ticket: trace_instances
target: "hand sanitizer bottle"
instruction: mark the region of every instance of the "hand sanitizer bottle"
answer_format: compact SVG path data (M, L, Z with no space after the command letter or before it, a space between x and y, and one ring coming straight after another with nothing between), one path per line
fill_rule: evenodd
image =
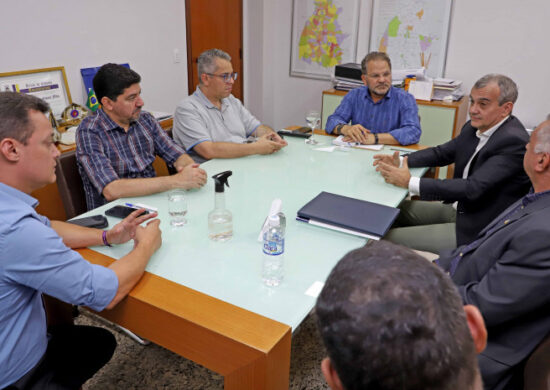
M208 215L208 222L209 238L214 241L226 241L231 239L233 235L232 213L225 208L225 199L224 188L226 184L229 188L228 177L232 175L232 171L225 171L212 176L215 182L215 207Z

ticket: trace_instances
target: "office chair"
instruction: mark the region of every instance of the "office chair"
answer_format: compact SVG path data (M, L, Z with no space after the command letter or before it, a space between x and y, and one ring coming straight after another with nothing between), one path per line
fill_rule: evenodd
M527 361L524 368L524 390L550 390L550 334L548 334L546 338L541 342L531 355Z
M57 160L56 171L56 179L59 192L66 214L68 220L87 211L87 207L84 189L81 177L79 173L77 163L75 151L71 151L62 154ZM143 345L149 344L149 341L141 338L127 329L115 324L120 329L137 342Z
M87 211L86 199L81 178L78 170L75 151L71 151L62 154L58 159L56 169L56 177L58 189L65 211L67 219L70 219Z

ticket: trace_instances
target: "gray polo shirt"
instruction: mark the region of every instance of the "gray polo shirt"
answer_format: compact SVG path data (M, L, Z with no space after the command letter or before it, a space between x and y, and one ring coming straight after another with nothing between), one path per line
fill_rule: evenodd
M204 141L242 143L252 134L261 123L246 109L240 101L232 95L222 100L221 110L214 106L206 97L198 86L195 92L181 101L178 105L175 112L173 130L173 137L178 144L183 145L196 162L206 161L191 150L198 144Z

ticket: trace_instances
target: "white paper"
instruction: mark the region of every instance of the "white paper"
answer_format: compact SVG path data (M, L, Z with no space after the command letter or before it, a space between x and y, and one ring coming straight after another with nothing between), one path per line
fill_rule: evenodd
M327 147L315 148L314 150L322 152L333 152L335 150L335 146L329 146L331 147Z
M383 148L384 144L368 145L364 145L360 143L356 142L349 142L343 141L344 136L340 135L332 141L333 145L340 146L354 147L357 148L369 150L379 151Z
M422 81L414 80L410 82L410 83L408 92L412 94L415 98L415 99L420 100L431 101L433 93L433 81Z
M317 298L321 291L324 286L324 283L319 281L316 281L306 290L305 294L314 298Z

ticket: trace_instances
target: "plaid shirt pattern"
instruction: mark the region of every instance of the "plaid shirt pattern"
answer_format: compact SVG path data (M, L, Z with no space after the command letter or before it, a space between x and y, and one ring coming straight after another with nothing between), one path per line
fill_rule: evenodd
M99 207L107 202L102 193L105 186L115 180L131 178L150 178L156 175L152 164L157 154L169 164L173 164L181 155L186 153L184 149L175 143L160 126L154 117L146 112L142 112L137 120L132 122L127 132L113 121L101 108L93 115L85 118L78 127L76 135L76 154L79 170L83 183L86 196L87 206L89 210Z

